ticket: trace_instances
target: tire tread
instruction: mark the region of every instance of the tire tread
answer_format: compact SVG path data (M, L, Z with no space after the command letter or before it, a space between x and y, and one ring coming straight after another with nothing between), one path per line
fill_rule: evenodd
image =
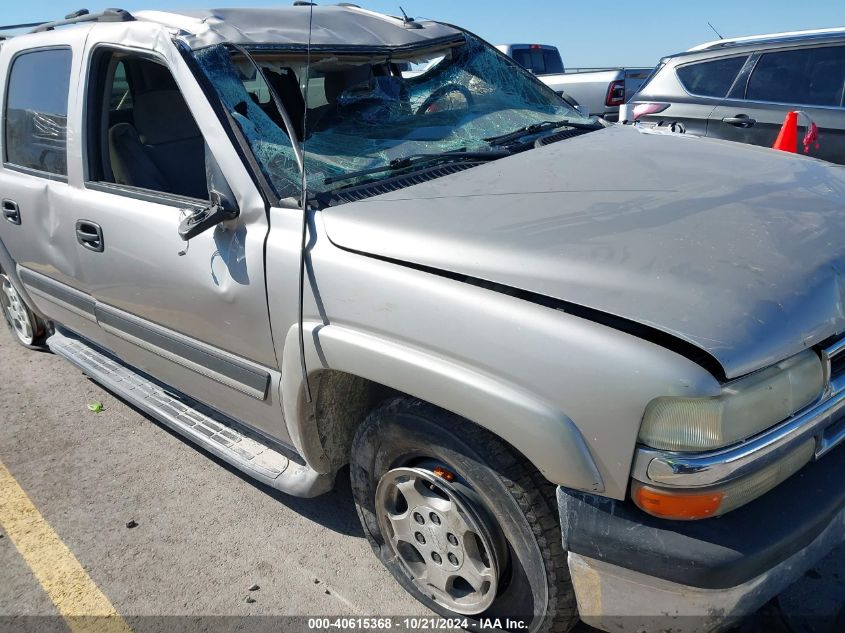
M401 413L410 413L447 424L448 430L467 442L485 459L487 464L499 477L522 511L536 539L545 564L549 588L549 606L546 633L567 633L579 622L574 591L568 572L567 554L563 547L557 507L556 486L548 481L532 463L503 440L477 425L443 409L409 396L399 396L388 401L372 412L360 429L353 444L357 445L361 433L368 424L379 426Z

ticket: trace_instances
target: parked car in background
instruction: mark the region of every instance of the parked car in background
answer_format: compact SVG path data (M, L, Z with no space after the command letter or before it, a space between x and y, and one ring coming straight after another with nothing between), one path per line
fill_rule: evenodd
M530 71L571 103L577 103L581 112L588 115L601 117L613 122L618 120L619 107L634 95L652 72L654 68L582 68L566 70L558 50L555 46L540 44L500 44L496 48Z
M819 127L818 147L811 145L809 154L832 162L845 163L845 111L842 104L845 87L845 29L820 30L783 33L714 41L663 59L654 75L626 105L622 119L655 125L673 122L680 123L688 133L771 147L788 111L803 110Z

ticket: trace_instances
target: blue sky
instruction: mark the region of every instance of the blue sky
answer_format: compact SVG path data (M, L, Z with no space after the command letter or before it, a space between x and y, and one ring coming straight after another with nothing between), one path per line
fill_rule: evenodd
M709 20L726 37L797 29L845 26L845 3L841 0L808 0L799 3L792 0L652 0L645 2L607 0L603 3L575 2L560 0L362 0L358 3L369 9L397 14L400 3L409 15L448 21L465 27L495 44L509 42L550 43L559 47L566 65L570 67L624 65L654 65L660 57L715 38L707 24ZM121 6L126 9L223 6L277 6L283 3L260 0L224 0L217 2L206 0L160 0L88 2L80 0L71 3L41 0L6 0L0 12L0 25L58 18L82 5L93 11L110 6Z

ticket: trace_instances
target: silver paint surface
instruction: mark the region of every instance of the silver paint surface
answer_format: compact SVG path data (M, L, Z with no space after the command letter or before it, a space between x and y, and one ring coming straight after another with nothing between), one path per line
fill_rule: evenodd
M625 497L636 438L645 405L657 395L716 395L719 384L708 372L685 358L639 338L567 314L512 297L336 248L325 236L325 212L318 212L310 230L305 319L306 361L311 375L325 368L349 372L434 403L493 431L521 451L551 481L617 498ZM267 288L277 353L282 359L282 400L292 442L312 464L320 464L320 448L303 415L305 408L297 344L295 286L299 220L297 210L273 208L267 248L267 269L275 272Z
M845 169L819 161L766 149L691 137L642 133L631 127L615 126L389 194L325 210L327 233L334 243L344 248L466 275L582 305L658 328L701 347L720 361L728 377L739 376L784 358L845 329L843 305L845 250Z

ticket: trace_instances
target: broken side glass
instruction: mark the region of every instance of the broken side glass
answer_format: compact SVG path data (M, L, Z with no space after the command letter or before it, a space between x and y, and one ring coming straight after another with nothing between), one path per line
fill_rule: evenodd
M218 45L195 52L195 58L214 86L224 106L241 130L265 176L271 182L280 198L300 195L301 177L292 143L286 133L272 118L247 89L247 82L253 78L245 75L243 70L232 62L232 53L226 46Z

